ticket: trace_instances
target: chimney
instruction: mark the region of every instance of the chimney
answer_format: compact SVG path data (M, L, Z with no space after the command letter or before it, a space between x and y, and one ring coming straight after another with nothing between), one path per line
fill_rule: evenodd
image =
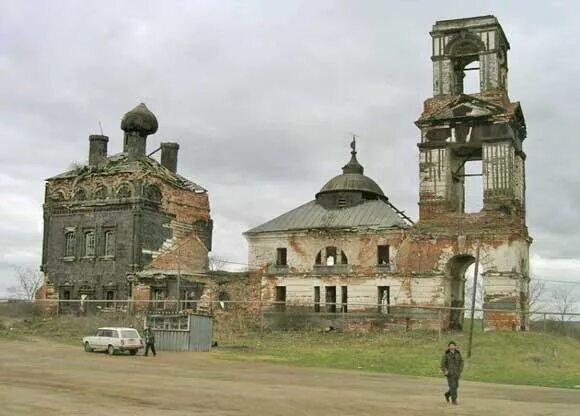
M103 135L90 135L89 140L90 144L89 149L89 166L95 167L101 165L105 160L107 156L107 146L109 138Z
M167 143L161 143L161 164L175 174L177 169L178 151L179 147L178 143L165 142Z

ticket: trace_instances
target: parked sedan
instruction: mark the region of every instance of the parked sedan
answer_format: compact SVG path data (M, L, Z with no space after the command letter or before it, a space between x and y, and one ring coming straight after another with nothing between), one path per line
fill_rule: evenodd
M113 355L118 351L129 351L131 355L136 355L139 349L143 348L144 344L143 340L136 329L132 328L110 327L96 329L95 335L91 336L87 336L83 338L83 345L86 352L99 351L106 351L109 355Z

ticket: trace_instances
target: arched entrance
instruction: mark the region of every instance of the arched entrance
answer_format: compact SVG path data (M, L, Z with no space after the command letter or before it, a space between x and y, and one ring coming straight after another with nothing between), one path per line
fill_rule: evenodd
M455 308L463 308L465 305L465 273L469 266L475 262L475 258L470 255L463 254L452 257L447 264L447 281L445 293L445 305ZM462 330L464 315L462 310L458 309L449 311L447 329L456 330Z

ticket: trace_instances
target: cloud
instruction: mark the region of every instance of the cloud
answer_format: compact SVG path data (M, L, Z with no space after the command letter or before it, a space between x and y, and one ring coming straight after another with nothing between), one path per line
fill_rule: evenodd
M418 130L413 124L421 112L423 100L431 95L430 29L435 20L494 13L500 20L512 46L509 57L510 96L522 103L530 133L523 146L527 154L527 211L534 252L543 259L579 259L572 243L580 236L580 221L577 159L580 143L576 138L576 98L580 92L577 76L580 60L571 52L580 33L575 17L579 8L576 4L528 3L524 14L520 5L494 1L475 4L462 1L417 2L411 1L320 1L168 2L140 1L106 2L104 1L0 2L0 129L4 146L0 158L0 227L3 252L0 262L37 266L40 261L43 180L88 157L88 135L102 130L110 137L109 152L121 151L120 118L142 100L159 117L160 131L149 139L148 148L152 150L163 140L180 142L179 171L208 189L215 224L214 251L235 262L245 262L247 255L241 232L312 199L321 186L348 160L350 132L359 134L360 160L369 175L377 181L394 204L416 218L418 193ZM1 274L0 287L9 278Z

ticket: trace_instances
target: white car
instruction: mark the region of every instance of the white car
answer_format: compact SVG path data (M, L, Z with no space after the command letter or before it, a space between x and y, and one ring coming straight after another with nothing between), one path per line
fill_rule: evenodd
M86 352L99 351L107 351L109 355L113 355L116 351L129 351L131 355L136 355L139 349L144 348L144 342L137 330L133 328L111 327L104 327L96 330L95 335L91 336L87 336L83 338L83 345Z

